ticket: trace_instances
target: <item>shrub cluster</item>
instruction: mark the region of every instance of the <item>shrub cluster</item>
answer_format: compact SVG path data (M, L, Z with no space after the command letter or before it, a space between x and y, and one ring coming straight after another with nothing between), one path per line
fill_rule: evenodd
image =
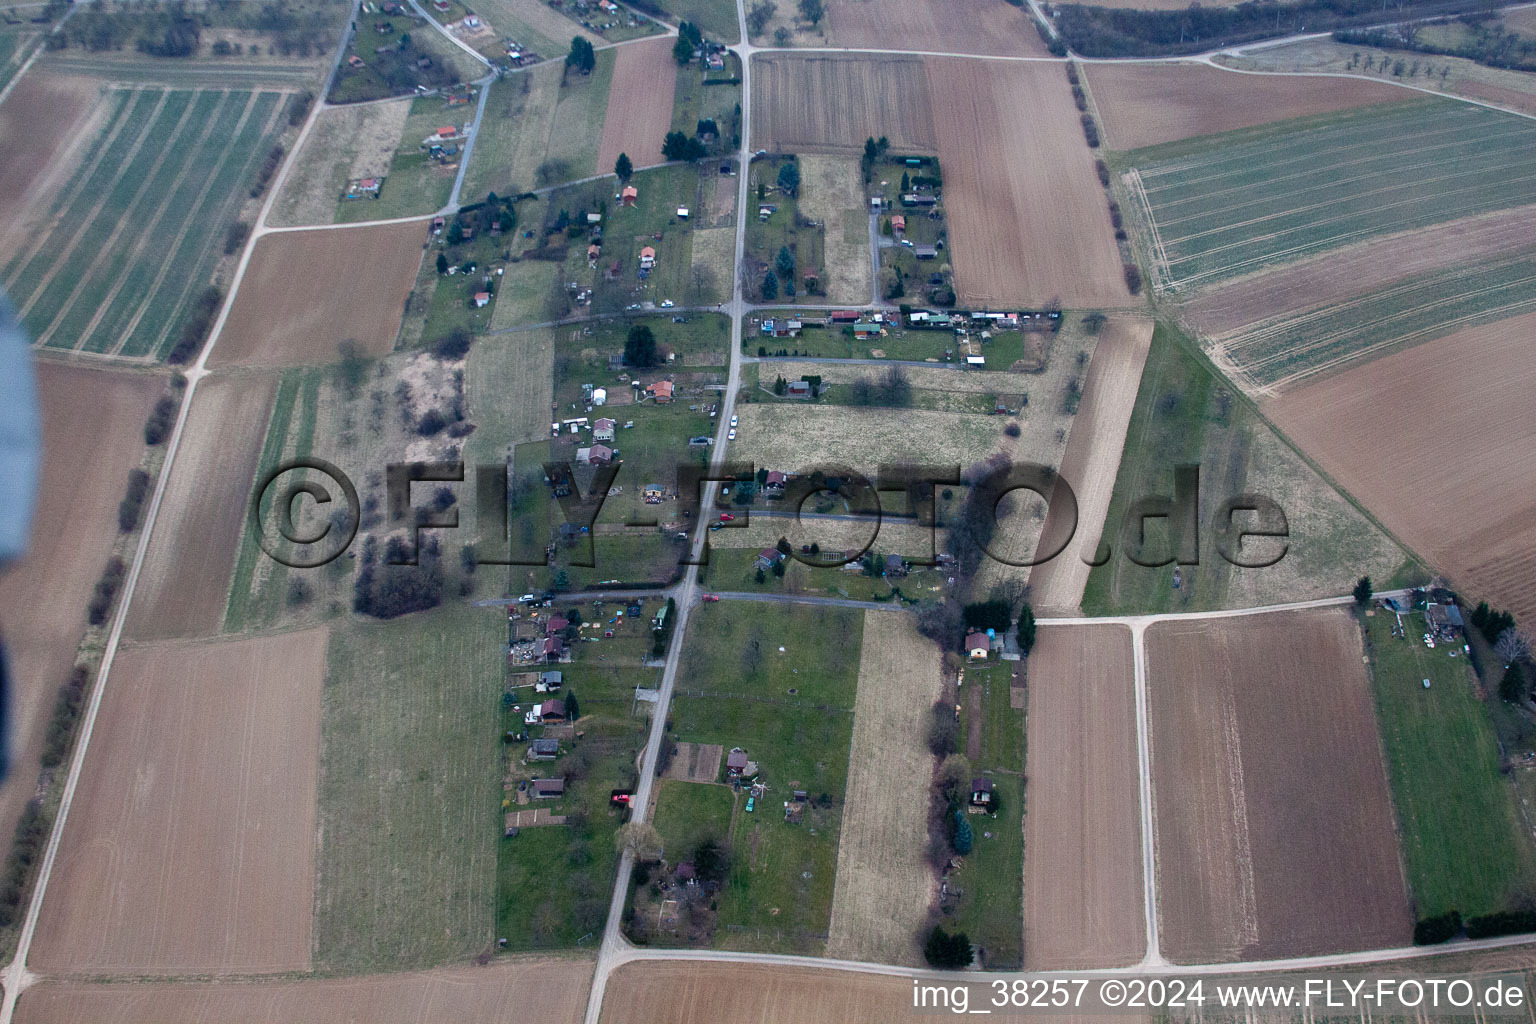
M957 969L969 966L973 959L970 941L965 932L946 933L941 925L936 925L930 933L924 944L924 955L930 966L943 969Z
M49 724L40 763L45 768L55 767L63 762L68 752L78 717L84 705L90 674L89 667L78 663L73 669L68 680L60 689L57 695L53 714Z
M223 291L216 286L209 286L200 294L193 310L182 328L177 341L167 356L168 361L173 364L185 364L195 356L206 340L223 299Z
M1137 264L1126 262L1123 269L1126 284L1132 295L1140 294L1143 284L1142 275Z
M1444 914L1419 920L1415 925L1414 940L1415 945L1430 945L1444 942L1455 936L1461 931L1462 921L1460 913L1453 910Z
M305 120L313 104L314 94L307 90L295 95L290 101L288 108L288 121L291 126L298 126Z
M1536 931L1536 910L1509 910L1472 918L1465 922L1466 935L1471 939L1489 938L1507 935L1524 934Z
M175 398L166 394L158 400L145 424L144 433L146 445L157 446L166 440L174 424L179 405Z
M51 826L51 822L39 799L35 797L27 803L17 824L10 853L7 857L3 879L0 879L0 927L8 927L16 922L20 914L22 897L33 864L41 854Z
M139 525L144 502L149 493L151 478L149 474L142 469L136 468L130 471L125 494L119 505L118 516L119 530L124 533L133 532Z
M1054 23L1064 42L1076 53L1090 57L1150 56L1195 53L1306 30L1321 31L1380 22L1381 6L1365 0L1291 0L1283 3L1246 3L1230 6L1191 4L1184 8L1150 11L1071 3L1053 4ZM1394 20L1405 22L1431 14L1455 13L1478 6L1462 0L1410 0L1392 11Z
M1470 622L1484 637L1491 644L1496 643L1499 635L1507 629L1514 627L1515 621L1512 615L1506 611L1493 611L1486 602L1480 602L1470 616Z
M121 558L114 556L109 561L98 582L88 607L88 620L91 626L101 626L106 620L117 594L126 575L126 566Z
M224 255L232 255L243 246L250 233L250 225L244 221L238 220L231 223L227 229L224 244Z
M440 543L434 538L424 541L416 565L392 564L402 562L409 554L404 541L396 535L388 541L384 565L375 565L376 544L371 536L364 544L364 564L354 583L353 611L381 619L387 619L435 607L441 603L444 582L440 556Z
M1099 130L1096 123L1090 114L1085 113L1080 116L1086 141L1090 148L1098 148L1100 144Z
M263 194L282 161L285 151L281 145L274 145L265 158L249 193L251 198L258 198Z

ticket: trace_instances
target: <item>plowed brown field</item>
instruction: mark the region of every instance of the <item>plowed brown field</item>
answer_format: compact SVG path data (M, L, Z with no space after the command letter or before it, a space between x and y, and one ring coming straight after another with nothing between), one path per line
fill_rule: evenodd
M304 971L310 967L320 710L327 632L320 629L248 640L127 649L115 661L42 911L30 962L41 970L191 973Z
M486 967L462 966L384 976L249 983L44 983L30 988L17 1005L18 1024L62 1024L86 1021L108 1024L331 1024L338 1021L365 1021L369 1024L520 1024L534 1020L542 1024L577 1024L582 1018L592 972L591 961L576 959L542 960L496 960Z
M242 374L208 378L199 386L146 555L125 628L126 635L140 640L215 634L222 621L231 569L248 527L246 511L275 390L275 379Z
M700 962L652 962L629 964L613 972L607 986L601 1017L602 1024L683 1024L887 1024L951 1017L951 1011L913 1011L913 982L908 978L825 969ZM1132 1015L1094 1016L1051 1013L1051 1024L1145 1024L1147 1018ZM1042 1019L1037 1015L992 1013L987 1019L1019 1022ZM979 984L972 992L971 1009L982 1009ZM967 980L960 975L943 984L955 984Z
M1130 630L1120 625L1042 627L1028 664L1028 688L1024 892L1024 967L1034 970L1121 966L1139 961L1145 947L1133 661Z
M1373 104L1415 98L1417 94L1388 84L1342 78L1265 76L1243 75L1204 65L1184 64L1106 64L1084 65L1084 73L1104 129L1106 146L1123 151L1197 136Z
M1131 303L1101 189L1062 67L1056 64L1006 63L956 58L928 58L928 79L937 134L957 291L963 304L997 307L1015 303L1039 305L1055 297L1070 307L1121 306Z
M906 56L853 56L818 54L775 54L754 62L752 147L777 152L826 151L860 153L867 138L887 136L894 151L932 154L938 151L922 58Z
M674 39L668 35L617 46L606 113L596 164L597 174L610 172L620 154L627 153L636 168L660 162L662 142L671 125L677 69L671 55Z
M601 1017L602 1024L719 1024L726 1021L783 1024L887 1024L894 1020L906 1020L911 1013L912 985L906 978L818 969L699 962L695 963L634 963L616 970L608 981Z
M1536 445L1536 416L1529 396L1536 390L1536 349L1531 345L1536 313L1465 330L1385 357L1264 403L1264 411L1332 476L1413 549L1447 574L1470 596L1510 610L1522 623L1536 622L1536 462L1528 456Z
M382 355L391 351L420 262L427 232L425 221L339 230L319 230L269 234L258 241L225 327L210 357L210 365L280 366L335 362L341 341L354 339L367 354Z
M831 0L826 6L826 27L831 45L860 48L887 48L1000 56L1045 56L1048 52L1027 8L996 0Z
M1146 633L1161 948L1176 963L1263 959L1399 946L1411 941L1412 926L1370 687L1364 670L1358 627L1346 610L1326 610L1154 624Z
M86 607L118 534L116 510L130 472L143 454L142 426L164 384L159 377L43 362L37 368L43 435L42 479L28 556L0 577L0 617L11 659L12 780L0 790L0 834L9 834L25 801L32 795L45 731L57 689L67 680L86 624Z

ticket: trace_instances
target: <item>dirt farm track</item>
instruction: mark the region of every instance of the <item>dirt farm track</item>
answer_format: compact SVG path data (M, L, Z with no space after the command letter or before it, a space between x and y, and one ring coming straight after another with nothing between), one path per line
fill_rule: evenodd
M1358 626L1346 610L1326 610L1154 624L1146 633L1161 948L1175 964L1271 958L1407 945L1412 925L1370 687L1364 670Z
M256 639L127 649L117 659L42 911L30 962L44 971L250 973L304 970L310 967L320 703L328 631L317 629Z

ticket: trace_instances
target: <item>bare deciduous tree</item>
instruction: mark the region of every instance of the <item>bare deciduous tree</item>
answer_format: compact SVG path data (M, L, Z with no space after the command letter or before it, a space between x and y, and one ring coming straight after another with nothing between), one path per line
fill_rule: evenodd
M615 836L618 852L631 854L638 862L654 862L661 858L663 849L661 837L655 828L649 823L632 821L621 826Z
M1512 627L1504 630L1499 634L1494 646L1495 651L1503 661L1507 665L1529 658L1531 651L1530 639L1522 632Z

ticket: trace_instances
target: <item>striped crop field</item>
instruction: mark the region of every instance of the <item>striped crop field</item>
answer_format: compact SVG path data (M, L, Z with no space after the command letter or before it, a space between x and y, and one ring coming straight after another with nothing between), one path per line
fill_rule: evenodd
M176 340L180 325L207 284L224 245L226 228L248 196L253 177L281 130L285 105L282 91L142 88L108 90L102 101L110 106L99 137L87 149L38 229L0 271L0 281L35 343L52 348L143 358L162 358Z
M1536 120L1454 101L1428 100L1314 117L1139 150L1126 155L1145 215L1149 218L1155 280L1160 287L1183 290L1242 275L1375 237L1536 202Z
M1281 317L1215 341L1224 354L1223 363L1232 367L1259 389L1285 389L1317 374L1337 371L1346 365L1455 333L1462 329L1536 311L1536 249L1527 249L1427 273L1407 276L1383 288Z

